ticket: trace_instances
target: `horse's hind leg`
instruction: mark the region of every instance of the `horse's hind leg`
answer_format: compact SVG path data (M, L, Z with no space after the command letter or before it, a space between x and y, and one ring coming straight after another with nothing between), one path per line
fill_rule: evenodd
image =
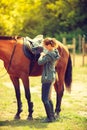
M61 110L61 105L63 94L63 89L60 93L56 92L56 105L55 112L58 117Z
M17 112L14 118L16 119L20 119L20 114L22 111L22 107L21 96L20 91L19 78L14 77L10 76L12 82L14 86L16 95L17 103Z
M31 97L29 85L29 80L27 76L24 76L22 79L23 84L24 86L25 92L25 96L27 100L28 106L28 110L29 114L27 119L31 120L32 119L33 119L32 115L33 111L33 102L31 102Z
M59 83L61 82L56 81L54 85L56 92L56 102L55 115L58 116L59 116L59 114L61 110L61 104L64 90L64 88L63 84Z

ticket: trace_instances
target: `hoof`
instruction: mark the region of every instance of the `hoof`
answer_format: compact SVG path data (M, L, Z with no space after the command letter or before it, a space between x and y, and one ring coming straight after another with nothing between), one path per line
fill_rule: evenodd
M20 120L20 114L23 110L22 109L18 111L15 116L14 119L18 120L19 118Z
M33 117L32 116L28 116L27 119L28 120L33 120Z
M15 115L14 119L17 120L21 119L20 118L20 116L16 115Z
M59 113L55 113L55 118L56 120L59 119Z

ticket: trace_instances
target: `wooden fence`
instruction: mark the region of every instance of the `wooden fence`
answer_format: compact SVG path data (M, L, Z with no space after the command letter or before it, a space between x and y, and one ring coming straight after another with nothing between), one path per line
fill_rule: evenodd
M79 34L79 45L78 50L79 48L79 53L82 54L82 66L84 66L85 62L86 57L85 59L85 57L87 53L87 44L85 40L85 39L84 35L82 38ZM64 43L65 47L66 45L69 50L72 50L73 58L73 66L75 66L75 59L76 45L76 40L74 37L72 40L72 44L68 44L65 37L64 39L63 37L63 45Z

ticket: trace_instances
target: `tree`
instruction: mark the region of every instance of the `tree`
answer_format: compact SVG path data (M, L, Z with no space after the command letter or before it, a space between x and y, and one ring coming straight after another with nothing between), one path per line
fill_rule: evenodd
M41 33L45 35L46 36L50 36L54 37L61 34L62 33L67 32L65 33L73 32L77 30L81 30L86 32L87 28L87 23L86 25L87 17L87 0L26 0L17 0L19 1L11 0L7 1L5 0L1 0L0 3L0 35L20 35L24 36L29 35L27 36L33 37Z
M27 14L28 16L30 9L31 11L32 3L35 1L33 0L27 0L27 3L26 0L21 0L17 1L13 0L5 1L7 0L1 0L0 3L0 17L1 15L0 24L0 35L18 35L22 29L23 29L25 20L27 20Z

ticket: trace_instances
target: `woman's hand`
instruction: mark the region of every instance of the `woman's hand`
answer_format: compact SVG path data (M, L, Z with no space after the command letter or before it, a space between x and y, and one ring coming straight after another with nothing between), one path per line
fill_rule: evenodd
M45 56L45 54L46 53L42 52L40 54L41 57Z

